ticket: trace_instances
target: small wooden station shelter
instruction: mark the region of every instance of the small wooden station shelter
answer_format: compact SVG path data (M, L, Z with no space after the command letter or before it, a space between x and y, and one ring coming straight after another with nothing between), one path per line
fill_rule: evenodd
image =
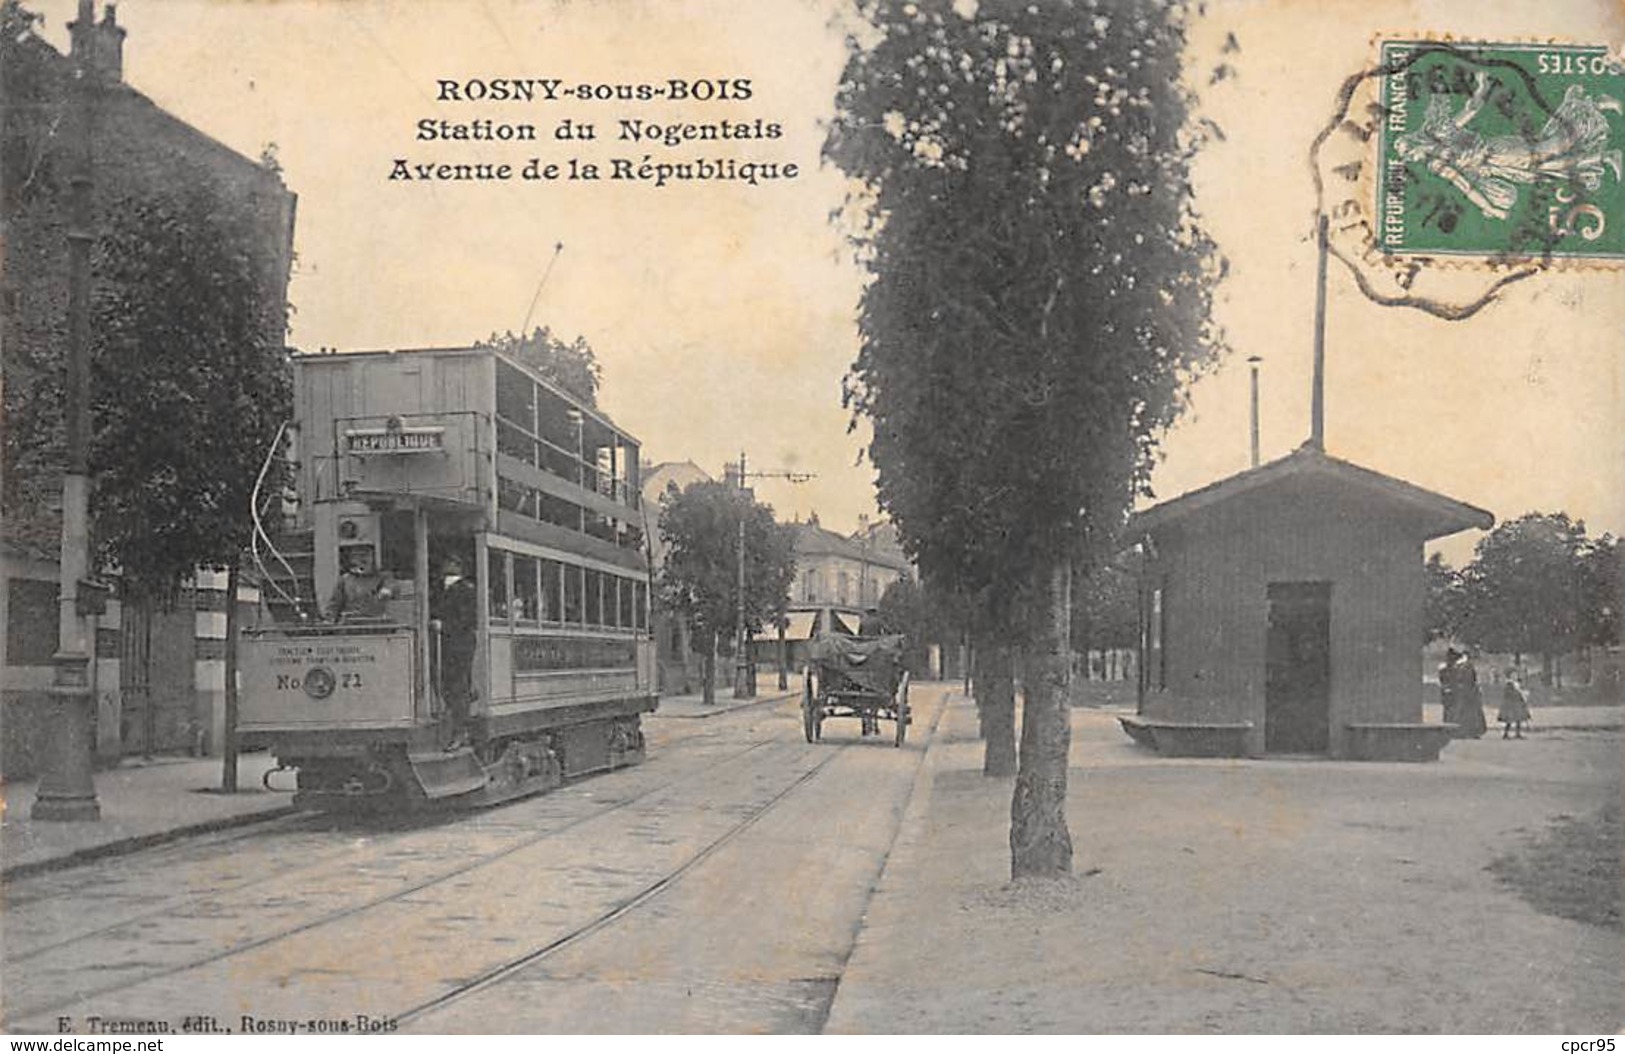
M1337 759L1433 760L1448 739L1449 726L1422 722L1422 656L1425 594L1423 543L1470 528L1489 529L1491 513L1326 454L1314 441L1288 455L1145 510L1131 520L1127 539L1139 542L1142 559L1142 633L1138 714L1121 722L1133 738L1168 755L1324 754Z

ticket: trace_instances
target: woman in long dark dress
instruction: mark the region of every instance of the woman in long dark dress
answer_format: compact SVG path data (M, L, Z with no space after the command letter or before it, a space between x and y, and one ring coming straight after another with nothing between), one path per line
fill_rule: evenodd
M1442 722L1448 725L1459 725L1459 671L1457 665L1460 653L1452 647L1447 649L1444 662L1440 666L1437 673L1442 709Z
M1458 660L1457 702L1458 722L1462 730L1460 735L1467 738L1481 738L1488 729L1483 707L1482 698L1475 667L1468 655L1462 654Z

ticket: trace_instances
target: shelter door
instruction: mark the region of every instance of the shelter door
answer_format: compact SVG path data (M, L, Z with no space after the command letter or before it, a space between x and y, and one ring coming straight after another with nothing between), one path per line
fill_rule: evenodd
M1288 582L1268 584L1267 593L1269 607L1266 652L1265 747L1268 752L1323 752L1328 749L1330 681L1330 582Z

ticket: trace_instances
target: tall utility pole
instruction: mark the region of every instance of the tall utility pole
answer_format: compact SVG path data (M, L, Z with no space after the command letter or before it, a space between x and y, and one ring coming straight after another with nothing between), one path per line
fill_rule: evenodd
M747 698L754 695L749 677L749 661L746 654L747 638L745 623L745 567L746 519L742 501L737 534L736 626L734 698ZM749 492L745 482L747 465L745 451L740 451L738 484L742 498L749 498Z
M1323 214L1319 219L1317 231L1317 251L1318 255L1314 331L1311 405L1311 432L1309 443L1316 450L1325 451L1325 424L1324 401L1326 289L1328 246L1328 218Z
M754 696L754 685L750 676L751 664L747 655L748 637L745 621L745 547L746 539L744 505L742 501L737 538L737 597L736 622L734 698L749 698ZM795 483L805 482L814 478L814 474L777 470L748 473L746 453L742 450L738 464L737 485L743 498L749 497L746 478L779 478Z
M62 498L58 648L53 658L52 713L47 757L31 812L32 819L51 821L99 821L100 813L92 772L94 700L88 677L95 644L90 640L89 591L84 585L90 573L88 444L90 427L89 414L90 258L93 238L92 183L92 124L98 72L93 58L94 0L79 0L77 20L70 26L74 81L72 86L68 233L69 264L68 335L66 362L66 461Z

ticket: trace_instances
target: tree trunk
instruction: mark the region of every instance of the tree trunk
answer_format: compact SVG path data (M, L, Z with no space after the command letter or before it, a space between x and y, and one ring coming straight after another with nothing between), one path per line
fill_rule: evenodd
M228 569L226 592L225 662L224 706L224 728L222 750L222 791L233 794L238 790L238 739L237 734L238 704L237 679L239 626L237 596L240 574L240 560L233 560Z
M1060 876L1071 873L1072 846L1065 817L1070 739L1069 682L1070 560L1062 556L1044 571L1039 625L1028 657L1024 688L1022 747L1011 809L1011 878Z
M1012 652L1007 644L1000 644L983 648L978 657L976 685L978 705L982 715L985 742L984 761L984 776L1004 779L1015 774L1017 766L1014 720L1014 694Z
M982 673L978 664L973 664L970 677L970 694L976 707L978 722L978 738L985 741L987 734L987 717L984 704L986 696Z
M702 663L702 700L705 705L714 705L716 701L716 676L717 636L715 631L707 631L707 645Z

